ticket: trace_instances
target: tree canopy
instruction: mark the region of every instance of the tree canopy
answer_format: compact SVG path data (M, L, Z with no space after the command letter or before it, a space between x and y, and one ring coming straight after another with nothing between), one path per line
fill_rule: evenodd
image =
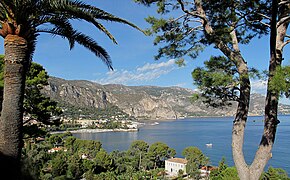
M209 163L209 158L204 155L201 150L196 147L190 146L191 147L186 147L182 152L182 154L187 160L188 161L186 167L186 171L189 175L195 179L200 179L200 167L205 166L207 166Z
M233 124L232 139L232 148L233 156L237 170L240 179L258 179L271 156L271 150L275 139L276 129L279 123L278 116L278 106L279 96L283 93L289 94L289 76L286 72L287 67L282 67L283 55L283 50L286 45L290 43L289 36L287 32L290 21L289 15L290 7L290 2L282 0L256 1L258 0L242 1L230 1L220 0L214 1L192 0L135 0L135 2L143 4L146 6L156 7L157 13L161 15L157 17L149 16L146 20L152 27L146 31L155 36L154 45L158 45L158 52L155 58L159 59L163 57L175 58L179 62L185 61L182 58L196 58L202 51L205 47L212 47L220 50L224 57L221 56L208 58L211 60L205 62L205 66L195 69L192 74L195 83L200 89L205 102L216 107L230 104L230 101L237 101L237 109ZM253 162L249 166L246 161L243 154L244 132L246 125L249 108L251 85L250 79L255 76L260 75L258 71L248 65L247 60L243 55L240 45L248 45L255 38L259 38L266 35L270 36L270 52L264 52L271 55L269 62L269 68L266 74L267 86L267 93L265 107L265 118L264 131L262 135L260 144Z
M234 35L238 43L247 44L255 37L260 37L270 32L268 27L269 19L267 18L270 14L271 1L228 1L224 0L214 1L202 1L170 0L135 0L135 2L141 3L150 6L156 2L157 12L162 15L161 18L150 16L145 20L152 26L147 32L155 35L154 45L159 45L161 46L156 56L156 60L162 57L179 58L186 56L194 58L208 45L212 45L216 48L225 47L224 52L235 48L232 39ZM219 44L221 42L224 44Z

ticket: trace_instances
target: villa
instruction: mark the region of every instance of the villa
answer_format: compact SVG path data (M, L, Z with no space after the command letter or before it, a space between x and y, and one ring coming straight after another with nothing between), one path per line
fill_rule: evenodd
M182 158L172 158L165 160L165 169L166 173L167 173L171 176L177 176L180 170L182 170L183 173L186 174L186 168L187 160Z
M185 175L187 174L186 170L186 166L188 161L186 159L180 158L171 158L166 160L165 161L165 172L171 177L175 177L179 175L179 171L182 170L184 176ZM218 167L208 166L202 166L200 169L200 176L203 178L208 177L211 171L217 168Z

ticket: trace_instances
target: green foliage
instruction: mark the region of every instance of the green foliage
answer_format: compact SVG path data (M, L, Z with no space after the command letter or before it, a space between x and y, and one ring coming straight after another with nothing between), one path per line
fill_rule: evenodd
M48 167L49 168L51 168L51 174L55 177L59 176L66 175L66 173L68 165L67 160L68 162L68 157L66 153L62 152L58 152L60 153L57 153L55 157L49 162Z
M234 65L232 61L227 58L220 56L216 57L211 57L210 60L204 62L205 67L198 67L192 72L192 76L194 80L194 84L200 89L202 93L201 95L204 99L204 102L213 106L214 107L218 107L222 105L230 105L229 101L236 100L238 92L238 84L239 86L238 79L237 70Z
M47 152L48 148L48 147L44 145L40 145L32 144L29 140L25 142L26 146L25 147L22 154L23 154L21 161L22 161L22 170L24 178L25 179L31 179L38 180L41 172L45 163L49 161L51 158Z
M118 116L120 121L121 120L123 119L125 120L132 119L134 120L136 118L132 117L128 117L130 116L128 114L123 112L120 108L109 103L108 103L106 108L99 108L97 109L93 107L83 107L76 105L72 105L68 103L62 102L61 101L58 105L64 109L62 116L67 118L68 119L77 119L81 118L88 119L103 119L103 120L107 119L111 119L112 116Z
M139 170L143 169L147 169L152 166L149 159L148 158L148 154L149 144L146 142L142 140L137 140L132 142L128 150L128 154L133 157L132 158L131 161L133 166L137 169Z
M205 166L207 166L209 163L209 158L204 155L201 150L200 150L196 147L191 146L186 148L185 148L182 153L182 154L187 160L188 161L186 167L186 172L192 177L196 179L200 178L200 170L199 172L200 167Z
M174 62L180 67L186 66L185 62L186 61L182 58L179 59Z
M26 179L53 179L57 178L62 179L81 179L85 172L93 171L94 172L96 168L96 159L90 157L97 154L101 155L105 151L99 152L101 148L101 143L96 141L82 140L74 138L69 132L64 134L54 134L49 136L42 142L36 144L32 143L28 139L25 143L26 145L23 151L23 159L22 157L23 166L22 168L25 175ZM109 157L108 153L107 155L103 156L99 156L99 161L101 158L103 162L98 162L99 164L106 165L106 158L103 157ZM49 153L48 150L56 146L60 148L59 152ZM87 155L88 159L83 159L82 155L86 153Z
M176 151L168 146L167 144L160 142L154 142L149 148L148 155L150 159L151 160L156 164L153 166L159 167L163 167L165 159L169 158L170 157L174 157L174 156L176 153Z
M198 15L196 4L196 2L189 3L185 1L165 0L135 0L135 2L149 6L153 4L157 6L156 10L158 14L163 15L159 18L150 16L145 20L152 26L148 31L155 36L154 44L159 46L159 50L155 58L158 59L162 57L179 58L184 56L188 56L195 59L199 53L207 46L213 44L218 40L222 41L230 47L232 47L231 36L230 34L234 27L239 42L243 44L249 43L251 39L257 36L259 37L268 33L268 28L264 26L259 22L268 22L268 20L259 14L269 15L271 4L267 1L228 1L224 0L212 1L203 1L202 5L206 12L208 22L212 27L215 33L209 34L205 33L204 27L201 23L204 19ZM163 14L168 14L167 16Z
M74 144L76 140L77 139L73 136L68 136L70 137L67 137L64 143L64 146L72 151L74 150Z
M194 94L193 94L190 99L191 102L193 103L200 99L200 97L198 93Z
M82 161L77 154L73 154L75 155L70 156L67 163L68 164L67 168L66 177L70 178L71 179L80 179L82 177L84 170L83 172Z
M229 59L225 57L221 56L212 56L209 60L204 62L204 67L199 67L195 69L192 73L193 80L195 85L200 89L202 98L205 103L210 105L214 107L219 107L229 105L231 105L231 101L237 101L239 93L239 85L240 85L238 72L236 67L234 63ZM249 73L253 78L255 77L259 78L261 76L259 71L253 68L249 69ZM196 100L198 99L198 95L194 95L193 99Z
M221 172L220 176L219 177L219 178L227 180L239 180L238 174L236 168L234 167L229 167L227 168Z
M277 168L269 167L268 171L263 173L260 179L261 180L288 180L290 179L286 171L280 168Z
M29 114L30 117L44 123L45 124L53 124L53 122L49 120L53 116L59 116L62 112L62 110L58 107L56 102L51 100L50 99L50 98L44 96L41 92L43 86L48 85L48 77L47 73L44 68L40 65L36 63L32 63L30 69L27 74L26 83L25 95L24 104L25 114Z
M178 177L182 177L184 175L184 171L181 169L179 169L178 173Z
M278 67L275 72L269 85L270 86L270 90L272 91L281 93L282 96L283 94L287 97L289 97L290 95L290 66L285 66L283 67Z
M93 174L92 170L85 172L83 177L87 180L94 180L94 172Z
M210 179L214 180L218 180L222 179L221 175L223 171L227 169L228 167L228 166L225 161L226 161L224 157L223 157L221 161L220 160L218 168L211 171L210 175Z
M134 154L138 154L139 152L146 153L148 151L149 145L148 143L142 140L136 140L135 142L134 140L130 146L129 150Z
M75 152L79 152L81 156L81 154L83 154L87 155L90 159L91 158L95 157L98 152L101 148L102 144L98 141L84 140L76 139L73 144L74 153Z
M121 122L117 121L109 121L104 124L103 125L101 128L104 129L117 129L123 127Z
M26 81L26 85L27 87L36 86L43 86L48 85L48 81L47 80L49 77L47 73L43 67L39 64L33 62L30 67L29 71L27 73Z
M64 143L63 142L62 136L61 138L58 134L53 134L55 135L51 135L48 139L48 142L52 145L54 146L57 145Z
M61 108L58 107L57 102L53 101L49 98L45 96L41 93L42 88L46 85L48 85L48 80L49 76L45 70L42 66L36 63L32 63L28 72L26 76L26 83L24 101L24 114L31 120L36 120L39 122L46 124L56 124L60 121L51 121L52 116L59 116L62 112ZM46 132L38 126L34 124L30 125L25 124L24 129L24 133L29 137L42 135ZM4 57L2 54L0 57L0 102L2 104L3 97L2 97L4 81L3 76L3 63Z
M56 134L48 136L45 141L39 142L33 142L29 139L25 141L25 147L22 153L22 170L24 175L24 179L29 179L36 180L40 179L44 180L59 179L80 179L84 178L88 180L110 179L166 179L164 169L159 167L154 167L155 159L159 158L159 160L167 159L175 151L164 143L159 142L153 143L150 147L145 141L139 140L133 142L127 151L120 151L116 150L109 153L101 148L101 143L96 141L75 139L69 132L64 134ZM202 152L196 147L188 147L183 150L183 154L188 161L187 174L188 172L192 178L199 178L199 168L208 164L208 158L204 156ZM214 180L237 180L237 170L233 167L228 167L223 158L219 164L219 166L216 170L212 170L209 177ZM262 175L261 180L272 179L280 179L285 180L289 179L286 172L280 169L271 168ZM48 150L55 146L56 143L62 150L49 154ZM180 171L178 179L182 179L183 172ZM85 154L88 155L85 159L81 156ZM142 152L142 157L140 160L140 152ZM154 153L155 158L151 159ZM141 168L139 167L141 159Z
M107 152L103 149L102 149L96 154L95 161L97 166L96 169L97 172L104 172L113 170L113 161Z

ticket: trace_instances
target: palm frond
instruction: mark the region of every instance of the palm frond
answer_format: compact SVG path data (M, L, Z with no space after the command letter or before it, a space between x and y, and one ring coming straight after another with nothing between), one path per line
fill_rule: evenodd
M116 44L117 44L117 42L113 35L99 22L97 20L90 12L78 7L74 5L72 5L71 1L67 0L49 0L50 3L44 2L45 3L41 5L44 6L45 6L46 12L42 12L46 14L50 14L53 16L61 16L65 18L70 19L84 20L92 24L98 29L103 32Z
M14 5L10 2L12 1L6 0L2 0L4 1L0 2L0 5L1 11L5 20L9 20L13 18L14 16L13 12L12 14L13 10L14 9L15 9Z
M69 21L69 20L66 19L61 17L53 18L48 17L48 18L45 19L45 21L53 25L55 27L51 29L54 31L59 32L60 32L65 35L66 35L66 39L68 40L70 45L70 49L72 49L74 47L75 43L74 39L71 39L72 35L73 35L75 30L74 29Z
M71 29L69 33L68 32L64 27L60 26L50 29L44 29L37 31L40 32L50 33L50 34L59 36L63 38L69 39L69 41L73 41L85 47L95 54L98 57L106 64L109 69L113 70L112 63L112 62L109 55L106 50L102 47L98 45L98 44L95 40L88 36L80 32Z
M69 19L73 19L84 20L88 22L93 24L96 28L105 33L113 42L117 44L116 40L113 36L99 21L100 20L108 21L126 24L132 27L137 29L142 32L145 33L144 31L134 24L124 19L115 16L105 11L93 6L87 4L81 1L75 0L74 1L68 0L62 0L61 2L58 0L49 0L50 4L45 4L47 10L47 6L50 6L51 11L50 13L56 14L60 14L64 16Z
M39 34L41 32L51 33L53 35L57 35L68 40L70 48L71 49L78 43L91 51L98 57L111 69L113 69L110 57L106 51L92 38L80 32L76 31L72 25L72 20L79 20L87 22L93 25L115 43L117 44L117 42L113 35L111 34L101 22L106 21L120 23L128 25L143 32L140 28L126 20L115 16L105 11L86 3L81 0L0 0L0 30L2 30L2 24L9 23L8 27L9 31L3 30L3 37L10 33L19 35L27 39L31 48L31 55L33 53L36 42L36 38Z
M77 0L76 0L72 2L72 5L76 6L87 11L94 16L94 18L103 20L108 21L116 22L126 24L132 27L137 29L142 32L145 33L144 31L134 24L126 20L113 15L113 14L107 12L94 6L89 5Z
M88 36L79 32L75 32L74 37L76 42L77 42L81 45L82 45L87 48L92 52L95 53L96 56L101 58L106 65L107 65L109 69L113 70L112 63L112 62L109 55L105 49L98 45L98 44L95 40Z

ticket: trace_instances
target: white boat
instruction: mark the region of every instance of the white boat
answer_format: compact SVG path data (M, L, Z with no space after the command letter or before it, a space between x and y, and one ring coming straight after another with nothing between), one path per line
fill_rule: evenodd
M207 143L206 146L208 147L212 147L212 143Z
M150 125L158 125L160 123L157 122L155 122Z

